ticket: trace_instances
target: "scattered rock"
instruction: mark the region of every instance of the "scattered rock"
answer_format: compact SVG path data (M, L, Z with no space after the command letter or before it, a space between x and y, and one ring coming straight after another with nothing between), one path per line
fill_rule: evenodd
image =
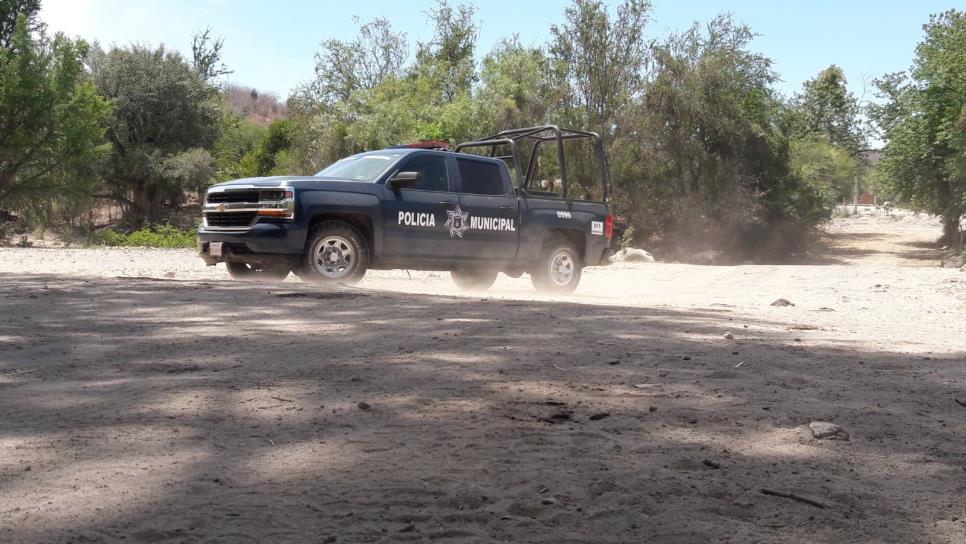
M406 533L411 532L415 530L415 525L411 523L397 531L400 533Z
M364 402L359 402L357 405L358 409L366 411L371 409L371 407L368 403Z
M728 340L732 340L735 338L733 334L729 332L727 332L723 334L723 338Z
M648 252L642 249L628 248L624 248L611 257L611 262L644 262L651 263L655 262L654 257Z
M569 410L562 410L552 414L548 418L543 418L540 420L547 423L554 424L564 423L572 420L572 416L573 412Z
M609 417L610 414L605 412L600 412L602 413L596 413L588 417L591 421L595 421L603 419Z
M787 299L783 298L780 298L771 303L771 306L782 307L786 307L790 306L793 307L796 305Z
M709 459L706 459L702 461L704 465L705 465L714 469L720 469L721 465L718 463Z
M850 437L849 433L840 426L836 424L828 422L815 421L808 424L814 438L821 440L823 439L832 440L841 440L848 441Z
M176 274L175 272L169 271L164 274L164 278L169 279L171 279L175 278Z
M648 411L652 413L657 411L659 409L655 406L650 406Z

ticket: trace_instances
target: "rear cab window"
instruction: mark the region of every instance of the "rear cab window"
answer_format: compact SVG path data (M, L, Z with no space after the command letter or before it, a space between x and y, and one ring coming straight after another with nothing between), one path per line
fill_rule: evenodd
M507 195L507 190L503 175L503 171L498 164L488 161L460 158L456 159L461 181L460 192L469 194L499 196Z

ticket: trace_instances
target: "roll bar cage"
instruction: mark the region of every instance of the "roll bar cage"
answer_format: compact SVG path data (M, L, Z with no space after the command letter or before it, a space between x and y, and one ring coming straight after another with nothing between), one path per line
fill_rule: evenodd
M522 193L528 193L536 173L537 164L535 159L541 145L547 142L555 142L562 186L562 198L568 198L569 190L569 183L564 155L564 140L589 139L593 144L598 172L603 190L603 202L608 200L611 187L611 182L601 139L598 133L559 128L553 125L546 125L536 127L509 129L480 140L461 143L454 148L454 152L460 153L463 149L481 147L490 149L489 157L511 162L513 172L516 178L516 185ZM518 142L527 141L534 142L527 165L525 176L521 166ZM511 155L496 156L497 148L502 145L508 145Z

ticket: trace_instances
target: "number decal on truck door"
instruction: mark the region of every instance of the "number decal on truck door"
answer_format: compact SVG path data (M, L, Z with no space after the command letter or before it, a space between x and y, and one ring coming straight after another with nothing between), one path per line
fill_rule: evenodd
M604 223L599 221L591 221L591 234L596 235L603 235L604 227Z

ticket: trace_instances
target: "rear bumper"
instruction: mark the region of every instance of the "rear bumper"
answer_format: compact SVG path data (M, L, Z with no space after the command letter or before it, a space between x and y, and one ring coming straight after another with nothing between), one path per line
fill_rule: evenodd
M213 230L205 227L199 227L197 234L199 256L209 265L214 265L220 262L240 262L256 264L296 263L302 256L307 234L307 226L293 223L257 223L248 230L242 232ZM223 242L223 254L217 257L210 254L210 242Z
M614 250L608 246L604 251L597 265L598 266L606 266L611 264L610 258L614 255Z
M611 264L609 259L614 253L612 248L599 242L592 245L589 245L585 251L583 266L587 267L606 266Z

